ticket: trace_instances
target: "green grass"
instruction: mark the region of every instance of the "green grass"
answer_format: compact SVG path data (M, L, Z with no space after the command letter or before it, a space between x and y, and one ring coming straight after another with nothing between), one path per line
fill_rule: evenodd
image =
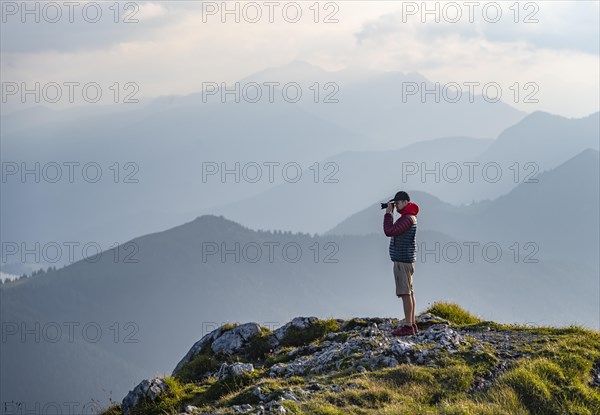
M354 329L358 327L364 328L369 326L369 322L367 320L358 318L354 318L350 320L343 326L343 331L349 331Z
M245 373L241 375L228 377L222 380L219 380L211 384L207 390L201 395L201 399L197 402L208 403L216 401L227 395L234 394L247 386L252 384L257 379L261 377L261 371L253 371L255 372Z
M292 360L296 357L288 355L288 351L289 352L295 349L292 347L285 347L281 349L275 354L272 354L267 357L264 362L264 367L270 367L277 363L284 363Z
M521 359L517 367L501 379L500 383L510 386L519 398L532 414L595 414L600 413L600 391L590 386L590 375L594 362L600 360L600 333L590 331L585 334L559 334L560 338L542 348L535 359Z
M183 400L188 396L187 392L191 387L187 385L184 385L174 378L166 375L165 381L169 387L169 391L166 393L161 395L153 402L147 401L139 404L129 413L132 415L159 415L182 412L183 404ZM120 404L109 407L102 415L114 415L121 414L121 405Z
M222 330L223 333L232 329L240 325L239 322L236 322L232 323L227 323L221 326Z
M121 406L120 404L113 404L115 405L111 406L108 408L103 412L102 411L102 415L122 415L122 411Z
M305 329L299 329L293 326L289 327L284 336L279 343L283 346L291 346L296 347L308 344L315 340L323 338L327 334L331 332L336 332L340 331L340 327L335 319L328 319L326 320L319 320L312 325Z
M473 315L456 304L445 302L436 302L425 311L439 317L445 319L458 326L475 324L483 322L481 319Z
M272 351L270 346L268 342L268 338L272 335L272 331L265 327L260 326L261 331L258 335L251 339L247 354L249 358L255 360L260 359L260 360L264 359Z
M205 344L197 355L193 357L191 361L184 365L177 373L175 377L182 382L190 382L199 380L206 372L215 371L219 368L221 363L219 361L212 351L211 347L213 343L210 341Z

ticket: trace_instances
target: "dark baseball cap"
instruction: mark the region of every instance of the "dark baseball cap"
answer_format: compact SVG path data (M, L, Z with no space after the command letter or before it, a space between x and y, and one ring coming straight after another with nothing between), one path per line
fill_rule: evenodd
M410 201L410 196L404 191L400 191L395 194L394 198L390 200L390 202L401 201Z

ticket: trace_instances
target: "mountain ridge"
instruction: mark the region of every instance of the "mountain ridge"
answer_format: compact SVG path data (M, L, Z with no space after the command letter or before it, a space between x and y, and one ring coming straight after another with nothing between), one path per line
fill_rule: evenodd
M416 191L409 191L412 200L419 204L422 198L422 210L419 215L419 225L421 229L436 230L461 239L506 241L516 235L521 235L531 241L537 242L542 252L549 257L555 257L561 253L585 261L594 261L594 254L600 247L596 230L598 226L597 210L599 205L598 175L600 170L599 153L597 149L586 149L554 168L540 173L521 183L507 194L495 198L464 206L451 205L426 192ZM381 232L381 215L375 204L348 217L325 233L325 235L352 235ZM552 228L543 225L554 223L562 211L563 202L578 215L567 222L557 221ZM502 218L512 209L514 213L505 225L497 226L497 218ZM563 235L562 239L556 240L555 236L557 232ZM555 202L554 194L563 195Z

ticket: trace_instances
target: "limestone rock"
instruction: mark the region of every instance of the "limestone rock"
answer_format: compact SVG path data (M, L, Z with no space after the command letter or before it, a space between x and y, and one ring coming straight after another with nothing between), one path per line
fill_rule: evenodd
M131 391L126 395L122 402L122 409L123 415L129 415L132 409L145 400L153 401L162 394L169 391L169 386L162 377L156 377L152 379L146 379L141 382Z
M287 332L291 327L294 327L301 330L306 329L313 325L319 318L312 316L310 317L296 317L291 321L280 327L273 332L278 341L282 340Z
M248 373L255 371L253 365L249 363L245 363L235 362L230 365L226 363L222 364L218 372L218 376L219 380L222 380L229 377L242 375Z
M260 326L256 323L252 322L237 326L223 333L214 340L211 347L213 352L231 355L242 352L249 340L260 333Z
M200 340L196 342L182 359L178 363L173 371L172 376L176 375L183 366L191 361L201 350L207 342L213 341L221 335L223 331L221 326L211 332L203 336Z

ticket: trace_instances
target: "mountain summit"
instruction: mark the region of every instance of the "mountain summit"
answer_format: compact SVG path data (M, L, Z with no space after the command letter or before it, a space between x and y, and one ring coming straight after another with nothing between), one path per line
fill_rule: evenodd
M402 322L392 318L319 319L315 317L297 317L273 331L256 323L226 324L203 336L178 363L171 375L145 379L129 392L122 402L106 409L102 415L169 414L374 414L391 413L498 414L530 414L600 413L600 332L573 326L562 328L517 326L484 321L454 304L438 302L417 317L419 332L414 336L398 337L391 335L392 329Z

